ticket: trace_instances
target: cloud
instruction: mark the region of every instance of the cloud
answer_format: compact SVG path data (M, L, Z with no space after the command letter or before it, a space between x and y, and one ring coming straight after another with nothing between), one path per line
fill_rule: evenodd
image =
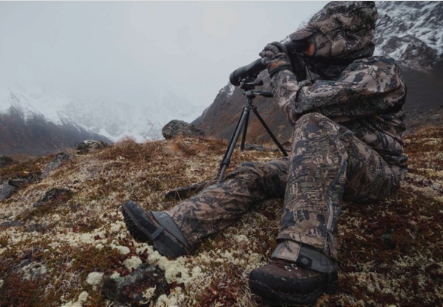
M219 39L223 40L229 36L241 22L241 17L239 13L233 11L228 9L224 4L220 4L216 6L204 9L201 20L204 33L210 37Z

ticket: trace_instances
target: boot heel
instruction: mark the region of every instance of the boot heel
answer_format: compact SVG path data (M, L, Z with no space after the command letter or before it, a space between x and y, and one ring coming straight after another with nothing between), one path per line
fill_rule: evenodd
M326 293L329 294L333 294L339 291L339 287L338 272L335 272L328 274L328 284L326 289Z
M326 291L326 294L332 294L330 295L334 294L340 290L338 281L336 281L332 283L333 284L328 285L328 287Z

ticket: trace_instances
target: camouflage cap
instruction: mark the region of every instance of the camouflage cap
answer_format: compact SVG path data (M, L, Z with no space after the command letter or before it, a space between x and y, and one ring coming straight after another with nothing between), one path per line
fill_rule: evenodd
M309 37L314 44L314 57L337 58L354 58L373 55L374 47L373 39L375 26L378 15L377 10L373 1L358 1L354 2L346 1L334 1L329 3L309 20L305 27L289 35L292 40L300 40Z

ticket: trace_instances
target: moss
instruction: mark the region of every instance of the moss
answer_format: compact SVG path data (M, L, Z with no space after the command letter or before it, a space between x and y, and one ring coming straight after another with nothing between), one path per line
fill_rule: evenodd
M3 229L0 235L0 279L4 280L0 295L1 306L33 304L37 306L58 306L68 301L76 301L80 293L87 291L89 296L84 305L101 306L106 305L98 284L96 289L85 281L90 272L101 272L107 275L117 272L123 276L130 273L124 264L125 260L135 256L151 264L162 263L165 267L178 266L191 277L193 269L198 267L201 272L181 286L177 283L179 276L171 277L171 303L174 288L179 287L184 298L175 297L179 306L216 306L263 306L262 298L249 293L247 277L251 270L267 262L275 246L283 200L276 200L259 203L248 213L225 230L203 241L191 256L168 262L153 251L151 246L135 242L124 227L119 209L122 202L132 199L148 210L167 210L179 202L164 202L163 196L168 190L214 178L228 143L222 140L200 138L150 142L141 145L129 140L108 148L78 157L72 162L64 164L41 182L27 186L11 198L0 203L1 218L8 221L19 217L26 223L25 227L11 227ZM438 189L443 183L443 173L439 172L443 166L443 129L431 129L406 137L406 152L409 156L410 171L402 187L396 195L382 202L366 206L350 203L344 205L339 225L341 246L339 257L341 293L321 297L318 306L357 305L442 305L437 294L443 290L443 248L441 244L441 227L443 220L443 199ZM282 156L278 151L240 151L235 149L228 172L241 162L259 160L265 162ZM39 263L47 267L47 274L23 283L19 283L23 277L19 271L11 275L11 268L19 268L21 261ZM71 190L72 194L40 209L31 206L54 186ZM40 162L7 172L14 174L41 170L46 163ZM48 226L44 232L25 232L34 222ZM123 255L116 249L111 248L110 244L128 247L129 253Z
M78 272L82 280L85 280L88 274L95 271L100 272L107 273L111 273L115 270L120 268L122 262L125 258L125 256L120 254L117 250L112 248L108 246L98 249L93 245L85 245L77 248L72 256L73 263L72 264L72 270Z
M0 170L0 178L5 179L20 178L24 178L30 175L30 174L34 174L41 175L43 169L51 160L55 158L55 155L51 155L47 156L41 157L35 159L24 162L12 165L8 167L2 168Z

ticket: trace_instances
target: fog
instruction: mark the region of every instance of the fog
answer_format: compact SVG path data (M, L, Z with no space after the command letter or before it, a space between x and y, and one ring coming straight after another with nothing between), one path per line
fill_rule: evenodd
M167 92L171 92L202 108L209 106L220 89L228 82L230 73L238 67L248 64L258 58L258 54L267 43L282 39L297 29L301 22L307 19L327 3L324 2L0 2L0 86L15 84L22 86L38 85L50 92L83 98L108 99L154 104Z

